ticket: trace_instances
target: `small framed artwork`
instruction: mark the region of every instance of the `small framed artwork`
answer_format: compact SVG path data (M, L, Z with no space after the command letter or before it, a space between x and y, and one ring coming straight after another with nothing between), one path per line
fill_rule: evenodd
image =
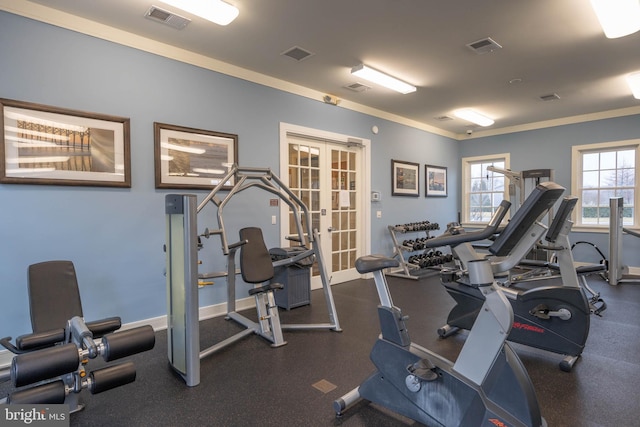
M131 187L130 142L130 120L126 118L61 108L44 105L5 99L0 99L1 112L0 117L0 183L88 186Z
M419 196L419 164L415 163L396 160L391 160L392 176L392 196L410 196L415 197Z
M438 166L429 165L425 165L425 186L426 190L425 195L427 197L447 197L447 168Z
M238 161L238 135L185 127L155 122L154 127L155 153L155 188L174 188L211 189L220 183L228 173L232 165ZM222 188L227 190L234 185L232 176Z

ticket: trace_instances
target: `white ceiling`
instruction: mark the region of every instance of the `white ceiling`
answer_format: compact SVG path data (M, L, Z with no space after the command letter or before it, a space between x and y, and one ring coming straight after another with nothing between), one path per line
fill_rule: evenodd
M36 3L200 54L230 64L341 99L343 106L362 106L442 130L446 134L466 136L467 129L477 131L473 136L523 129L537 123L586 115L591 118L640 112L640 101L633 98L625 80L625 74L640 70L640 33L617 39L606 39L587 0L227 0L240 9L240 16L228 26L218 26L167 5L158 0L30 0ZM389 73L419 87L416 93L402 95L350 76L350 69L360 62ZM145 18L145 13L153 5L193 19L185 29L178 30ZM460 119L438 120L443 116L452 116L452 110L471 106L496 120L489 128L479 128ZM503 48L480 56L473 52L465 45L490 36ZM295 45L309 51L314 55L298 62L281 54ZM355 92L344 87L357 82L371 85L371 90ZM555 93L561 99L543 102L539 97Z

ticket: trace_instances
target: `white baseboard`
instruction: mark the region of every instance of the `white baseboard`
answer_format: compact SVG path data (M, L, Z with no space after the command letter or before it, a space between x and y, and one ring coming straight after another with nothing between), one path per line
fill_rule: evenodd
M166 315L123 324L120 330L127 330L146 325L151 325L155 331L163 330L167 328L167 316ZM222 303L199 308L199 320L204 320L224 315L227 313L227 302ZM242 299L236 301L236 312L255 307L255 299L250 297ZM7 368L11 365L14 354L6 350L0 351L0 369Z

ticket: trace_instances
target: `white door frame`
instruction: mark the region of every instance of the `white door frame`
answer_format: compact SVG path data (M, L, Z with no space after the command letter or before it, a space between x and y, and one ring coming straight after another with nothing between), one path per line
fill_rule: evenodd
M370 253L371 247L371 141L367 139L315 129L282 122L280 124L280 176L283 177L288 170L288 134L293 134L321 142L345 145L343 144L356 143L361 144L362 148L359 167L361 180L360 187L363 192L360 198L359 212L362 212L362 221L363 229L361 233L362 255ZM288 213L286 204L281 204L280 209L280 220L279 228L281 243L284 247L290 243L285 238L282 227L283 219ZM326 273L331 277L331 272Z

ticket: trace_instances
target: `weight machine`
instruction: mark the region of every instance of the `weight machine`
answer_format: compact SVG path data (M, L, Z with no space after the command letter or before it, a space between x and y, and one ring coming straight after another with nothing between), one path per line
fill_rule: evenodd
M305 204L268 168L240 167L234 164L225 176L197 206L195 195L166 195L165 205L167 242L166 246L168 315L168 357L171 365L183 378L188 386L194 386L200 383L200 360L250 334L255 333L270 341L274 347L286 344L282 337L281 330L304 330L325 329L341 331L337 313L325 266L318 231L311 228L311 216ZM259 322L255 322L236 312L236 274L235 253L247 240L229 244L224 224L223 215L224 208L235 195L253 186L277 196L291 208L297 233L286 238L299 244L293 256L273 262L273 267L285 267L310 258L317 260L329 317L329 323L305 324L280 324L277 308L274 303L271 289L255 294ZM245 329L237 334L201 351L199 340L199 319L198 280L212 279L216 277L227 277L227 313L225 318L241 324ZM227 271L199 274L197 254L200 235L207 238L215 235L219 236L222 244L222 252L227 258ZM203 234L197 235L197 216L211 201L217 208L218 229L205 229ZM224 198L217 196L231 180L233 185Z
M626 233L635 237L640 237L639 233L630 230L623 227L623 197L615 197L610 199L609 243L609 259L607 276L609 285L617 285L621 283L640 283L640 267L624 265L622 262L622 242L623 234Z
M21 336L16 339L16 345L11 344L10 337L2 338L0 342L3 346L15 354L10 369L0 371L0 382L11 380L17 389L4 398L0 398L0 404L66 404L72 413L82 410L84 406L79 400L79 393L86 388L92 394L97 394L135 381L136 369L132 361L120 363L89 371L86 366L90 360L102 356L105 362L109 362L152 349L155 343L155 334L151 326L147 325L125 331L111 333L120 327L120 318L112 318L86 323L83 318L76 316L69 320L65 329L55 329ZM107 332L99 340L98 335Z
M155 344L155 334L150 324L123 331L117 331L121 326L121 318L115 317L85 323L74 264L69 260L54 260L30 265L28 271L29 308L33 333L18 336L12 345L10 336L0 339L0 345L15 354L10 369L0 371L0 382L12 380L17 389L4 398L0 398L0 403L29 404L67 404L70 412L77 412L84 408L79 395L82 390L86 389L95 394L133 382L136 376L135 367L132 362L120 363L89 371L87 367L89 360L101 355L106 363L152 349Z
M492 166L488 166L486 171L502 174L509 180L508 189L511 205L511 213L514 214L517 209L524 203L525 199L528 195L536 186L542 182L550 181L554 181L554 174L552 169L535 169L516 172L509 169L503 169ZM552 210L548 215L552 217Z

